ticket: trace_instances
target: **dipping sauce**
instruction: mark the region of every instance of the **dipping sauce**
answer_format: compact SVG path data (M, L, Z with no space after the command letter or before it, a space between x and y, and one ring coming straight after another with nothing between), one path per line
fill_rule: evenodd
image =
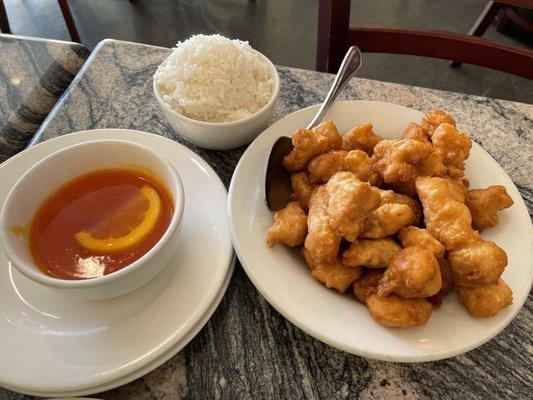
M43 203L34 216L29 229L29 247L34 260L41 270L52 277L63 279L76 280L106 275L121 269L137 260L149 251L162 237L170 223L174 209L173 200L167 188L158 178L148 171L135 168L124 167L94 171L78 177L60 187Z

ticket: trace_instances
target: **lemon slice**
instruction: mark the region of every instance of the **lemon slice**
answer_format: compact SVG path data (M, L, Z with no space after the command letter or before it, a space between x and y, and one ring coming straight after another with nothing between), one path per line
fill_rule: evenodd
M149 234L156 224L161 210L161 201L157 192L151 187L146 185L140 188L140 194L114 214L103 220L88 231L84 231L78 232L75 236L78 242L84 247L90 250L103 253L124 250L134 246L145 238Z

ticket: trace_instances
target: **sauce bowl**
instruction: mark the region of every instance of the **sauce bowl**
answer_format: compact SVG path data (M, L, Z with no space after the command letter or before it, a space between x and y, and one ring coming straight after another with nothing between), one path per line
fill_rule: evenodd
M158 274L169 261L178 243L179 229L184 206L184 191L178 172L170 163L158 153L142 145L122 140L96 140L67 147L50 155L34 165L18 180L6 198L0 216L0 238L7 257L18 271L35 282L74 296L87 299L101 299L119 296L139 288ZM160 240L145 254L137 260L117 271L106 275L79 280L70 280L54 278L43 272L34 262L28 246L28 228L34 215L44 201L61 185L85 173L97 170L122 166L133 166L151 170L166 186L173 199L174 211L169 225Z

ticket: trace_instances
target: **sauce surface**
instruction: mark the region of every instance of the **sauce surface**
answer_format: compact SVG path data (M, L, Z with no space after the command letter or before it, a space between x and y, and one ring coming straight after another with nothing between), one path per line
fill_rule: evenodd
M158 179L143 171L131 168L115 168L95 171L78 177L55 190L36 212L30 226L29 235L29 247L34 260L41 270L50 276L61 279L78 280L110 274L132 263L148 252L161 238L170 224L174 208L171 196L166 188ZM142 238L129 247L110 251L95 251L82 246L76 238L77 233L88 231L97 239L127 235L143 218L143 214L139 212L139 207L131 207L132 203L148 209L150 203L143 198L142 187L154 189L160 200L160 209L154 226Z

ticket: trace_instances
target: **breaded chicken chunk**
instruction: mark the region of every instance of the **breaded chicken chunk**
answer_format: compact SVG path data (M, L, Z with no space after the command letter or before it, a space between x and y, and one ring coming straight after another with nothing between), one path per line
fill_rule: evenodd
M403 247L410 247L414 246L422 248L430 251L437 257L443 257L445 253L445 247L429 233L426 229L422 229L414 226L410 226L400 229L398 235Z
M441 157L447 170L447 175L452 178L461 178L464 176L465 166L465 161L469 156L472 145L470 137L466 134L461 132L453 125L446 123L442 123L434 130L432 137L432 141L434 149Z
M455 126L455 120L451 116L451 115L440 109L434 109L425 114L422 120L422 127L428 131L432 135L434 130L442 123L447 123Z
M333 150L341 149L342 143L342 138L332 120L327 120L316 127L312 130L304 129L300 129L295 132L292 139L292 143L294 148L284 159L283 164L290 172L294 172L302 170L306 168L309 161L314 157L320 154Z
M351 286L353 282L361 276L363 271L363 267L349 267L344 265L339 261L329 264L318 264L316 268L312 270L312 276L318 281L326 285L326 287L334 289L341 293L343 293Z
M453 278L456 285L467 287L471 287L496 283L507 265L508 261L505 251L503 250L493 242L489 241L480 240L461 248L448 252L448 259L450 263Z
M419 176L441 176L445 174L446 169L442 161L442 157L435 152L431 144L425 143L410 139L402 139L398 140L383 140L376 145L373 156L375 170L381 174L385 183L392 187L395 191L412 196L416 194L414 183L415 178Z
M402 139L410 139L418 141L424 143L430 143L429 137L429 133L421 126L415 123L410 123L404 130L402 135Z
M469 211L465 204L456 200L457 196L453 189L453 183L451 186L449 179L434 177L418 177L416 180L416 188L423 207L424 218L427 230L433 236L450 251L464 246L479 240L479 234L471 228L471 216Z
M352 243L348 250L345 251L342 256L342 261L345 265L354 266L362 265L368 268L386 268L394 257L398 255L403 248L391 238L383 238L381 239L362 239Z
M378 190L372 187L369 183L360 181L351 172L338 172L329 180L326 186L328 199L327 211L331 225L342 237L351 242L355 241L358 235L363 231L365 220L370 213L379 206L381 202L381 198Z
M422 218L422 207L419 201L409 196L397 193L391 190L383 190L379 189L380 194L381 198L381 204L405 204L409 206L414 215L413 219L407 225L420 225Z
M416 247L409 247L404 249L391 261L382 278L379 285L379 295L384 296L394 293L403 298L424 298L432 296L440 291L442 284L439 265L434 255L431 251Z
M372 185L377 185L381 184L381 179L378 173L374 171L372 159L364 152L360 150L353 150L348 152L343 150L339 150L321 154L315 157L309 162L308 167L311 179L317 182L326 183L336 173L342 171L347 171L351 172L360 180L364 182L368 182Z
M504 209L511 207L514 203L511 197L508 195L504 186L495 185L484 189L474 189L467 192L465 203L471 212L472 218L472 225L474 229L480 230L496 226L499 222L497 212Z
M309 175L314 182L325 183L336 173L345 170L345 159L348 153L347 151L341 150L336 150L325 153L323 153L315 157L309 162L308 167Z
M366 303L373 319L382 325L390 327L397 327L406 328L425 324L431 316L432 306L427 300L419 298L405 299L393 294L383 297L376 294L371 294L366 297Z
M334 289L343 294L350 286L357 279L363 274L363 268L359 266L355 267L346 266L341 261L337 260L331 263L318 263L313 257L311 253L304 249L304 257L308 266L312 272L312 276L318 281L326 285L326 287Z
M298 202L289 202L284 209L279 211L274 214L274 223L271 228L267 231L267 244L269 247L273 246L276 242L280 242L288 246L293 247L303 244L307 234L307 215Z
M345 170L353 173L360 181L367 182L374 186L378 186L382 184L382 180L378 172L374 168L374 162L372 158L367 155L368 154L361 150L350 150L345 158Z
M383 139L381 137L373 132L373 125L370 123L364 123L366 124L359 125L353 128L344 135L343 138L342 149L349 151L350 150L362 150L368 154L372 154L373 150L377 143Z
M305 240L304 244L306 252L318 263L322 263L326 264L335 262L337 259L341 237L334 229L330 222L327 209L327 192L325 186L319 186L313 193L309 202L308 223L308 234Z
M456 291L460 302L464 304L470 314L475 317L481 318L494 316L502 309L512 304L513 298L511 290L507 284L500 278L496 283L488 285L471 288L457 287Z
M403 227L410 223L415 217L411 209L408 205L391 203L382 205L375 210L371 212L364 222L364 229L360 236L362 238L372 238L374 239L383 238L394 234Z

